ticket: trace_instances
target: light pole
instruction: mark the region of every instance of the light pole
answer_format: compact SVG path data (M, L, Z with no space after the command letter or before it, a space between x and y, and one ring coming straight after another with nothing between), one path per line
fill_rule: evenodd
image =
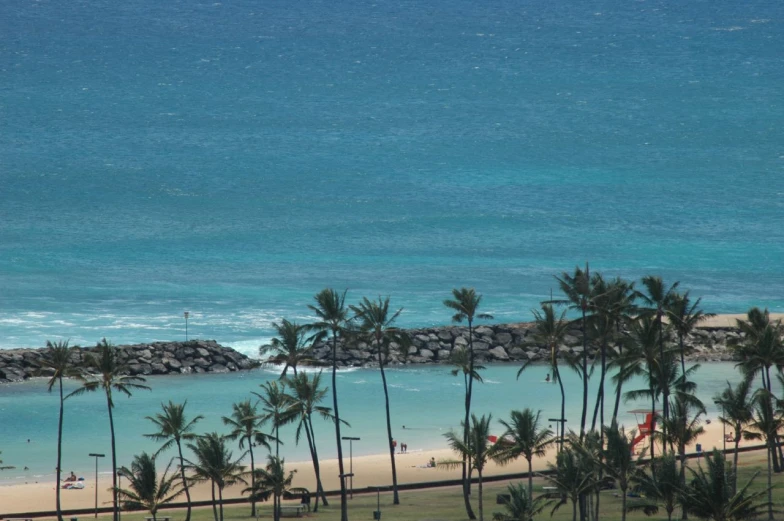
M353 437L343 436L341 440L348 440L350 443L350 474L349 472L350 479L350 489L351 499L353 499L353 475L354 477L353 468L353 441L359 441L361 437Z
M190 315L189 311L185 311L184 313L185 325L185 340L187 343L188 339L188 323L189 315Z
M95 458L95 518L97 518L98 510L98 458L102 458L105 457L105 454L91 453L88 455Z

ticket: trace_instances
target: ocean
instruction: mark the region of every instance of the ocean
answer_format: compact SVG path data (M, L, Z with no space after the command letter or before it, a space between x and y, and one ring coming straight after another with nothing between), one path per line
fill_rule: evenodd
M3 3L0 30L0 348L40 347L49 339L90 346L105 337L117 344L185 338L184 311L190 311L189 336L215 340L252 354L271 334L270 323L285 318L307 322L313 295L325 287L349 290L348 302L384 295L403 310L400 326L446 325L452 315L442 304L454 287L473 287L484 296L482 308L500 322L531 320L530 310L557 288L554 276L586 263L609 276L636 278L653 273L692 291L711 312L743 312L753 304L784 312L783 148L784 4L767 0L546 2L445 0L370 2L199 1L13 0Z
M115 396L114 417L119 465L129 465L133 456L144 451L154 453L160 445L142 436L157 431L145 417L161 412L161 403L188 401L185 410L190 419L201 413L204 417L193 430L199 435L208 432L229 433L220 418L231 415L232 403L255 397L250 392L262 392L258 385L278 377L278 371L270 368L239 373L149 377L147 383L152 389L135 391L131 397ZM0 460L17 468L0 472L0 485L53 481L57 447L58 395L47 393L44 379L0 386L0 416L3 426L0 430ZM464 386L462 377L451 375L448 367L431 365L390 369L387 373L389 388L393 437L400 443L407 443L410 452L446 447L445 433L459 428L464 415ZM516 379L517 365L491 365L482 371L483 383L474 385L472 410L477 416L492 414L491 432L499 436L504 430L498 420L509 420L510 410L528 407L541 413L541 423L556 432L556 424L547 420L560 417L560 393L558 385L544 382L548 369L544 366L533 366ZM341 417L351 425L342 427L342 435L361 438L350 447L355 456L386 453L386 422L380 372L376 369L347 369L338 372L338 390ZM63 470L88 478L93 475L95 462L90 453L107 454L99 463L99 472L111 474L111 449L105 396L100 392L66 399L63 442ZM712 397L724 389L728 380L736 381L739 374L732 363L705 363L696 373L697 395L705 404L708 412L704 418L716 420L719 415ZM575 372L561 371L567 393L566 408L567 430L579 429L581 406L581 383ZM294 427L281 428L281 455L288 462L311 461L304 435L299 446L295 442ZM327 421L314 418L317 448L321 459L337 459L334 425ZM639 408L651 408L648 402L621 403L619 419L629 430L645 420L629 412ZM609 421L614 403L614 393L608 389L605 414ZM627 390L647 388L641 379L626 385ZM256 448L256 461L265 461L267 450ZM236 442L229 442L235 459L242 454ZM163 463L177 454L172 448L161 456ZM593 378L591 391L592 407L598 379ZM328 387L331 378L325 373L321 382ZM332 399L329 393L322 404L331 407ZM76 384L67 382L68 391ZM262 429L271 433L271 425Z

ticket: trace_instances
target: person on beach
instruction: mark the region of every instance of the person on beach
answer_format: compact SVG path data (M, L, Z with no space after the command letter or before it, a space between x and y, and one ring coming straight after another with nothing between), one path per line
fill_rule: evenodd
M397 446L397 442L394 438L392 441L392 445L393 451L393 453L396 448Z
M548 372L546 376L545 382L550 382L550 375Z
M70 475L64 480L67 482L73 482L77 481L77 478L73 471L72 471Z
M429 467L434 468L436 467L436 462L434 457L431 457L431 458L428 464Z

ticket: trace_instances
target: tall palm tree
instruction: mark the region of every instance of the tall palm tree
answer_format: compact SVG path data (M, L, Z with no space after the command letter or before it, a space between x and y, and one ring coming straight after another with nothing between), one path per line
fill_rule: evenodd
M255 488L255 464L253 447L259 445L269 450L270 448L269 442L270 436L260 430L263 423L263 419L258 413L257 407L249 399L232 404L233 411L230 417L222 417L223 424L230 427L231 431L225 438L232 440L239 440L239 449L244 449L247 444L251 462L251 488ZM256 502L252 495L251 500L251 516L256 517Z
M549 474L541 476L551 485L556 488L556 492L548 492L543 496L558 501L554 506L550 516L570 499L572 505L572 521L577 521L577 509L579 501L595 487L595 477L589 470L589 466L585 464L585 459L575 447L579 443L579 438L571 436L572 443L557 454L555 464L548 463Z
M532 310L535 320L535 324L533 332L535 340L547 346L549 353L549 361L553 376L552 382L559 384L561 397L561 407L560 424L561 430L559 446L559 450L563 449L565 434L565 392L559 368L557 350L568 331L570 324L565 319L566 310L557 317L552 304L541 303L541 312L537 310ZM518 379L529 364L525 363L516 374Z
M452 431L444 434L451 449L461 455L461 460L439 462L439 466L450 468L456 468L462 466L463 462L470 458L473 468L477 470L478 478L478 502L479 520L483 521L483 470L493 453L492 445L488 440L492 415L483 415L480 419L472 414L467 444L460 435Z
M473 327L475 319L493 319L492 315L478 312L483 295L477 293L473 288L454 288L452 292L453 299L446 299L443 303L446 307L455 312L452 318L453 322L458 323L467 322L469 335L468 344L468 374L473 375L475 371L475 366L473 344ZM469 376L465 396L464 442L468 442L470 426L469 422L470 416L474 378ZM463 477L464 501L469 519L476 519L471 507L469 498L470 492L470 474L467 454L463 466Z
M556 276L560 289L567 299L555 301L552 303L565 304L571 309L579 311L581 315L581 327L583 342L581 358L581 375L583 386L583 394L580 433L580 439L584 438L588 406L588 382L589 378L588 367L588 317L594 311L593 300L595 293L589 267L586 262L585 271L576 266L573 276L564 271L560 277Z
M193 441L186 444L193 453L196 461L189 461L189 467L192 471L192 482L210 482L211 486L214 521L223 521L223 491L225 487L240 483L247 484L245 477L245 467L240 464L242 456L234 461L232 453L226 445L225 438L214 432L198 437ZM217 504L215 494L217 488L218 493Z
M771 401L769 408L773 409L773 396L770 370L773 366L780 372L784 367L784 344L781 339L784 334L784 328L779 320L771 321L767 308L763 311L756 307L747 311L747 320L737 320L737 325L743 336L743 342L734 348L736 356L741 359L738 365L746 376L760 374L762 379L762 388L766 391L764 395ZM773 467L776 472L781 471L781 467L774 443L770 447Z
M676 395L676 399L672 400L670 417L662 420L662 433L667 432L668 438L662 440L662 446L666 447L667 442L676 447L680 463L680 487L686 487L686 447L696 441L705 431L701 425L700 416L705 414L704 407L696 407L692 415L692 403L682 395ZM683 519L687 518L687 512L684 505L684 512Z
M397 505L400 503L398 489L394 446L392 432L389 395L385 371L385 366L389 358L391 344L402 345L410 342L408 336L393 324L402 312L403 307L392 313L389 308L390 301L389 297L383 299L379 296L378 301L372 301L364 297L358 306L350 306L359 321L360 332L370 340L370 344L376 352L384 390L388 445L390 454L393 486L393 504Z
M666 315L671 325L678 335L678 341L680 354L681 368L682 372L686 373L685 361L686 349L685 340L692 331L696 328L698 324L716 315L704 312L700 309L701 297L692 303L688 291L682 294L674 293L665 310Z
M631 343L620 363L624 369L618 376L619 381L627 381L634 376L644 376L648 388L624 392L625 400L633 400L646 398L651 401L652 424L651 431L655 433L656 409L656 403L661 393L658 385L661 380L662 366L666 364L668 359L659 356L658 349L659 329L655 319L650 316L642 316L630 326ZM653 442L651 443L651 459L655 458Z
M603 456L599 462L604 472L616 482L621 493L622 507L621 521L626 521L626 505L627 493L631 480L637 471L637 460L635 460L631 441L636 433L632 431L628 436L623 427L619 427L614 423L610 426L605 428L606 447L602 449Z
M119 496L132 502L136 503L150 511L153 521L157 520L157 512L163 506L171 502L184 492L177 481L178 477L176 474L168 475L171 465L171 461L159 478L156 472L156 458L142 451L141 455L134 456L130 469L124 466L118 470L118 475L128 480L128 488L116 490Z
M640 293L640 297L649 306L646 310L650 316L654 317L657 325L658 331L659 354L660 358L664 359L664 323L663 319L674 298L676 297L676 291L679 285L678 281L667 287L660 276L646 276L642 278L642 283L647 293ZM669 417L669 389L663 389L662 414L665 419Z
M702 519L708 519L718 521L743 521L760 517L767 507L770 519L773 519L773 508L769 494L767 503L763 499L766 493L771 494L770 484L766 490L751 492L750 488L758 473L755 473L747 483L737 491L730 484L725 470L726 464L724 455L715 449L712 454L707 454L705 459L707 470L699 466L697 470L689 469L693 478L684 493L685 499L684 503L687 507L688 512Z
M331 288L327 288L315 295L315 304L311 304L307 307L316 314L317 320L311 327L322 334L317 339L330 335L332 343L332 389L335 432L336 440L341 492L341 521L348 521L348 512L345 475L343 459L341 428L337 387L337 348L339 338L346 330L349 319L349 308L345 305L346 291L341 294Z
M298 421L295 436L297 443L300 438L302 429L304 428L310 451L317 483L316 499L314 507L314 512L318 511L318 499L320 494L324 506L329 506L322 484L320 474L320 467L312 418L315 413L323 418L332 421L336 421L330 408L319 405L327 394L327 389L321 386L321 372L314 374L312 378L306 373L302 372L293 377L288 379L287 388L293 392L289 395L290 411Z
M784 425L784 419L780 410L774 409L772 405L773 398L767 390L763 389L759 389L754 396L754 405L753 412L754 418L749 427L754 431L749 437L753 439L763 438L768 449L767 472L769 512L769 519L773 521L772 498L772 464L776 453L775 448L778 432Z
M672 521L672 515L679 502L683 503L681 481L675 454L671 452L662 455L651 461L650 472L640 469L633 478L633 482L638 488L642 496L646 497L646 501L627 508L631 511L637 511L641 510L648 515L658 513L660 504L667 513L668 521Z
M118 349L104 338L96 347L94 352L86 354L86 367L95 372L95 376L81 376L82 386L70 394L73 395L103 390L106 396L110 427L112 459L113 483L113 521L118 521L119 513L118 514L116 443L113 416L114 403L113 396L113 390L131 397L131 391L137 389L151 389L140 382L145 382L144 377L128 375L128 365L120 359Z
M254 484L249 490L254 500L257 498L264 501L271 496L273 497L273 517L274 521L279 521L281 514L281 498L291 487L296 470L291 471L286 474L285 469L285 459L270 455L268 455L268 462L265 467L257 470L258 478L254 480Z
M63 521L61 505L61 489L60 485L62 462L62 439L64 412L64 403L67 398L64 394L63 387L63 378L76 377L82 373L74 362L72 356L74 352L74 347L70 347L68 341L59 341L54 343L46 341L47 353L41 360L42 370L47 369L51 374L50 378L47 383L48 391L52 391L53 387L57 384L59 393L59 409L56 478L57 482L56 491L56 508L58 520Z
M258 397L262 406L262 413L258 416L259 424L264 424L271 421L274 434L271 438L267 438L267 440L274 440L276 448L275 455L279 457L279 447L282 442L279 435L279 428L295 420L295 414L290 410L291 403L289 397L285 391L287 380L269 381L259 385L263 389L263 393L251 392Z
M192 432L195 425L205 417L199 414L192 419L188 420L184 412L188 400L177 405L170 400L167 404L161 404L162 412L145 418L152 422L158 429L157 433L148 434L144 436L159 442L164 442L155 454L155 457L175 444L177 448L179 461L180 478L187 501L186 521L190 521L191 511L191 500L188 483L185 474L185 461L182 450L182 440L193 440L197 436Z
M503 498L504 512L495 512L493 515L493 521L531 521L553 502L550 500L540 496L531 501L528 492L521 482L512 484L508 485L507 490L507 497L500 496L498 497Z
M541 411L534 413L529 407L521 411L511 410L509 421L499 420L505 429L492 459L504 465L522 456L528 461L528 479L529 503L533 504L533 476L532 461L534 456L541 457L545 455L546 451L555 441L552 431L547 428L542 428L539 423Z
M733 431L734 452L733 457L733 476L737 476L738 466L739 444L742 438L748 438L748 432L747 427L754 421L753 410L754 404L752 398L751 386L754 378L746 377L734 387L728 380L727 387L721 394L713 398L722 409L721 422L730 427ZM738 483L733 483L734 488Z
M278 335L271 339L269 344L263 345L259 348L259 354L262 358L267 357L266 363L284 364L280 377L285 377L290 367L296 375L298 365L317 365L318 361L312 356L312 338L309 334L309 325L302 325L283 319L280 324L273 322L272 327Z

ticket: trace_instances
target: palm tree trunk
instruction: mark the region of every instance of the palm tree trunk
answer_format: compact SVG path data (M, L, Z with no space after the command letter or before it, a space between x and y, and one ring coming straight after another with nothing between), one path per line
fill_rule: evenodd
M663 369L661 372L660 384L662 388L663 412L663 419L666 420L669 418L669 385L665 382ZM663 334L663 329L661 311L657 315L658 328L659 332L659 338L660 364L662 364L664 360L664 351L663 347L664 343ZM666 430L666 422L662 422L662 432L663 448L665 448L667 439Z
M214 521L219 521L218 514L216 499L215 494L215 484L214 480L211 480L212 505L213 507Z
M387 429L388 441L388 445L390 452L392 474L393 486L393 505L400 505L397 481L395 456L394 449L392 445L392 439L391 421L389 397L388 389L385 375L381 349L381 340L377 338L378 357L382 380L385 399L385 405Z
M679 337L680 357L682 373L684 380L686 375L685 362L685 352L684 335L680 332L678 333Z
M191 499L189 489L185 475L184 465L184 461L181 444L179 437L175 440L177 445L180 463L180 469L181 479L183 484L183 488L186 496L187 508L185 521L190 521L191 513Z
M572 521L577 521L577 498L573 498L572 502L573 506L573 516Z
M649 388L651 396L652 401L650 434L651 448L651 465L654 466L654 450L655 428L656 420L655 397L654 392L652 384Z
M685 444L679 443L678 451L679 455L680 463L680 486L682 490L686 490L686 476L685 471L686 455ZM686 509L686 504L684 500L681 504L682 509L682 513L681 520L688 520L688 513Z
M333 363L332 374L333 406L335 413L335 428L339 470L341 497L341 521L348 521L347 499L343 458L340 423L340 418L338 406L338 400L336 382L337 361L336 357L337 351L337 340L336 331L333 330L333 348L332 357Z
M769 450L767 461L767 475L768 497L768 517L769 521L774 521L773 513L772 492L772 479L771 456L774 452L773 450ZM770 439L768 443L770 446Z
M779 457L781 448L778 442L778 434L774 433L773 438L773 442L770 449L771 451L773 470L777 473L781 472L782 468L781 464L784 464L784 456L781 458L783 462L779 463ZM772 391L770 374L769 369L771 368L767 365L764 369L763 385L767 385L768 398L771 414L774 409L772 400L773 396Z
M561 395L561 399L560 432L560 444L559 451L562 451L563 449L565 437L565 393L563 384L558 367L557 362L554 366L554 370L556 375L558 379Z
M582 412L580 430L580 441L583 441L585 433L585 427L587 418L588 400L588 383L587 360L587 336L586 313L585 307L583 305L582 312L582 329L583 343L582 364L583 396Z
M256 482L255 477L255 465L253 449L253 442L251 436L247 436L248 441L249 451L251 462L251 490L253 491L251 495L251 516L254 517L256 516L256 502L254 496L256 488L255 485Z
M732 489L734 494L737 489L737 475L738 467L739 445L740 439L741 437L740 428L736 429L735 442L735 446L733 458L733 485Z
M474 366L473 335L471 318L468 319L469 338L469 369L468 380L466 389L465 404L464 435L463 437L464 443L468 444L469 432L469 423L472 393ZM468 518L471 520L477 519L474 513L470 503L470 473L464 457L463 489L464 501Z
M320 477L320 466L315 439L315 432L313 431L312 418L308 414L306 428L306 435L310 430L310 436L312 439L311 451L316 479L317 486L315 506L314 511L317 511L318 503L318 496L321 495L323 506L329 506Z
M479 497L478 498L479 520L483 521L483 486L482 473L481 469L478 469L478 493Z
M219 485L218 489L219 497L219 503L220 521L224 521L224 513L223 504L222 493L223 487Z
M107 402L110 424L111 446L112 455L113 487L112 493L113 503L113 520L118 521L118 507L117 484L117 477L116 446L115 434L113 420L112 405L110 395L107 393Z
M64 406L63 389L62 376L59 379L60 408L59 413L58 437L56 475L56 508L58 521L63 521L61 505L61 483L60 485L61 473L62 445L63 419L64 419Z
M532 470L532 458L526 458L528 462L528 487L529 505L533 505L532 492L532 483L533 479Z

